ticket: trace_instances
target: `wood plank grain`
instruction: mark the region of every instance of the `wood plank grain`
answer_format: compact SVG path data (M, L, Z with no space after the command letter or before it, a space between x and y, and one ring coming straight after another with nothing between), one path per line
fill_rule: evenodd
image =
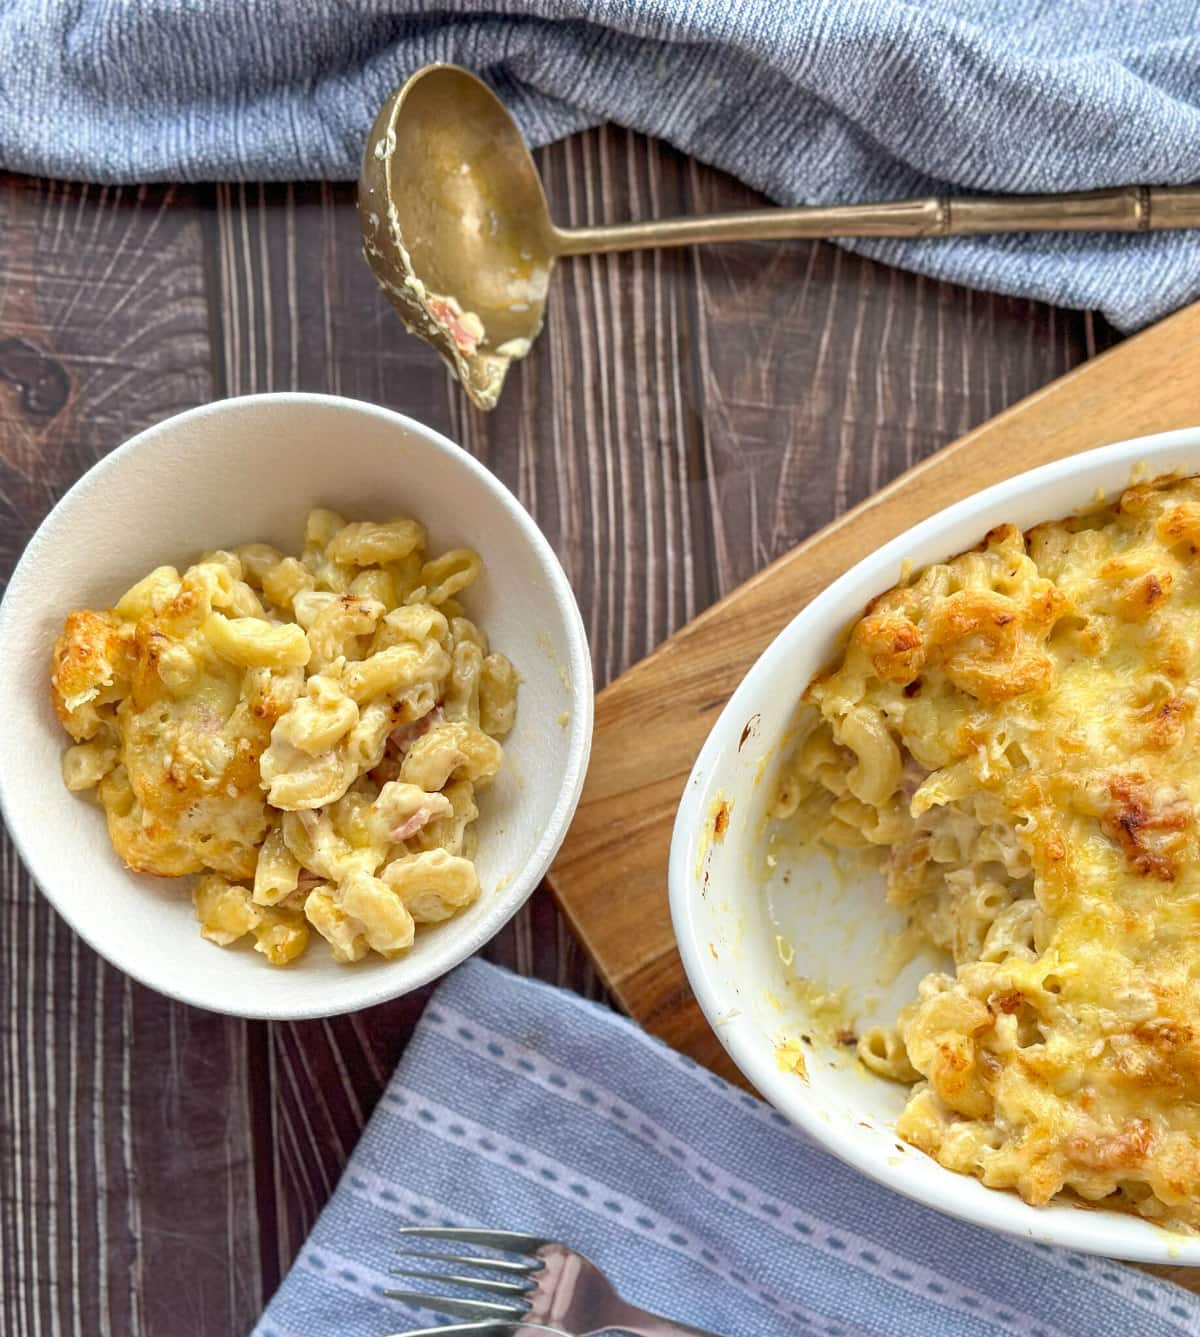
M675 946L666 901L666 859L674 811L693 760L716 714L750 665L787 621L837 575L894 535L960 497L1031 466L1109 441L1200 422L1200 312L1200 305L1186 310L1041 390L899 478L738 588L599 695L595 744L581 808L549 879L556 896L620 1003L643 1025L705 1062L717 1054L711 1032L687 990ZM637 813L632 834L622 827L622 815Z
M0 1047L0 1332L28 1337L74 1333L161 1334L222 1337L243 1327L262 1299L254 1257L257 1241L243 1024L169 1003L109 968L62 923L32 886L5 836L0 843L0 989L7 1009ZM22 546L45 512L82 471L134 431L211 396L201 229L196 194L167 188L111 190L5 178L0 187L0 516L0 576L6 579Z
M871 262L824 243L801 243L788 246L752 244L693 250L693 342L704 444L703 472L713 529L711 550L716 588L725 594L840 514L937 449L1114 342L1112 328L1084 313L1061 312L1034 302L959 289ZM694 207L706 212L751 207L758 198L743 185L689 164Z
M558 273L545 334L490 418L471 410L432 352L405 334L360 259L351 190L323 184L111 191L9 179L0 189L0 577L52 502L95 459L143 425L212 396L297 387L355 395L411 413L458 440L514 488L552 540L579 595L601 685L621 673L713 600L896 472L1110 341L1111 333L1085 316L925 282L821 245L772 245L575 260ZM0 1040L0 1202L0 1332L29 1337L63 1333L203 1337L247 1331L322 1206L423 1006L423 995L348 1018L290 1026L247 1025L170 1005L111 972L47 910L4 845L0 847L0 986L13 1018ZM641 137L605 128L552 147L538 156L556 216L571 224L758 202L745 188ZM538 895L489 949L494 960L594 995L603 991L591 964L548 896ZM644 990L670 1037L679 985L651 963ZM615 896L622 876L619 861L607 873Z

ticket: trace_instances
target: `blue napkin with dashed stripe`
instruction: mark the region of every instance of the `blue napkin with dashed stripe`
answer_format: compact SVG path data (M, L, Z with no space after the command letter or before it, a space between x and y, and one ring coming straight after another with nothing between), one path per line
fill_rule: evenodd
M424 1223L516 1230L567 1241L601 1265L628 1300L731 1337L1189 1337L1200 1331L1200 1297L1122 1265L995 1234L932 1211L867 1180L817 1147L771 1108L661 1045L621 1017L579 997L472 960L440 985L361 1139L335 1192L253 1337L377 1337L439 1322L438 1316L382 1299L398 1251L397 1226Z
M0 7L0 167L97 181L355 178L365 135L385 97L408 75L429 61L454 61L478 71L498 89L536 145L607 120L657 136L739 177L783 203L813 204L916 196L943 191L1038 192L1200 180L1200 22L1193 0L618 0L265 0L6 0ZM940 278L1104 312L1122 328L1137 327L1200 295L1200 233L1059 235L847 242L864 253Z

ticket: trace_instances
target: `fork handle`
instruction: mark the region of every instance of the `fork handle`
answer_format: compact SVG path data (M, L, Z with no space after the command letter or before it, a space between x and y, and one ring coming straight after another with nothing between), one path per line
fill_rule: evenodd
M629 1332L636 1337L722 1337L722 1335L708 1330L647 1315L647 1321L637 1328L630 1328Z
M634 1337L722 1337L722 1335L708 1330L682 1323L624 1304L621 1312L613 1316L602 1326L591 1333L581 1334L581 1337L594 1337L595 1333L610 1331L627 1333Z

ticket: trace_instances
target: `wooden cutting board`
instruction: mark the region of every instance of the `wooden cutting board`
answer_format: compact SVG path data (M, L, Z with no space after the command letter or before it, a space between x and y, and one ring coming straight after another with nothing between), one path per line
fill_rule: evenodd
M888 539L967 494L1053 459L1122 439L1200 423L1200 309L1197 303L1090 361L938 452L784 556L690 623L598 695L592 756L580 808L548 879L559 905L620 1004L649 1032L731 1078L733 1069L691 995L675 946L667 903L667 856L675 810L693 762L719 710L760 653L783 626L828 583Z

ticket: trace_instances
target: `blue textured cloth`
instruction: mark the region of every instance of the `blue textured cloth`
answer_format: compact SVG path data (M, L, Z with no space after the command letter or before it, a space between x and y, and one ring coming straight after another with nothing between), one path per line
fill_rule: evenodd
M435 995L324 1213L256 1330L255 1337L379 1337L439 1320L380 1298L396 1260L398 1226L417 1222L526 1231L572 1244L600 1264L630 1301L734 1337L1176 1337L1200 1332L1200 1298L1120 1265L988 1233L910 1202L858 1175L816 1147L775 1112L654 1041L622 1018L580 998L473 961L451 976Z
M430 60L453 60L483 73L507 99L535 144L608 119L653 134L744 179L782 203L816 203L911 196L944 189L1029 192L1200 180L1200 17L1193 0L604 0L234 0L6 0L0 8L0 163L8 169L98 180L353 178L366 132L385 96L408 74ZM855 242L854 249L934 276L1104 312L1123 328L1143 324L1200 295L1200 233Z

